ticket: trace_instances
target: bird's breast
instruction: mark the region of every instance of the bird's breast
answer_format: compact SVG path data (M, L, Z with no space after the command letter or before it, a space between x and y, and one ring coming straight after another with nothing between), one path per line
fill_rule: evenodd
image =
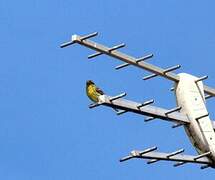
M90 99L95 102L98 102L98 95L95 88L91 86L90 85L87 89L87 94Z

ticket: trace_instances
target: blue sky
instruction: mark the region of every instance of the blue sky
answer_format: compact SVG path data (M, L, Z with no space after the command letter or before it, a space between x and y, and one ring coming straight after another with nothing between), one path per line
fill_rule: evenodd
M215 2L207 0L203 1L167 0L163 1L147 0L132 0L105 1L99 0L85 1L81 0L77 1L41 0L30 1L24 0L19 1L1 0L0 5L1 38L0 85L0 179L9 180L56 180L60 179L69 180L74 179L78 180L87 179L101 180L120 179L128 180L157 179L214 179L214 170L210 169L202 171L198 165L185 165L179 168L172 167L172 163L159 162L150 166L138 159L123 163L119 163L119 159L134 149L143 149L151 146L158 145L160 151L169 152L183 147L189 155L196 153L185 134L183 128L171 129L171 123L159 121L144 124L144 117L128 113L119 117L112 110L105 107L101 107L92 110L88 109L89 100L85 94L85 83L86 79L93 79L108 95L115 95L122 92L127 92L127 98L136 101L142 101L154 98L157 105L166 108L171 108L175 106L175 100L173 95L169 90L173 83L159 77L144 83L140 78L148 73L133 66L116 72L113 68L121 62L105 56L90 61L86 58L92 51L78 45L60 50L59 45L63 42L69 40L72 34L78 34L82 35L96 31L101 34L94 39L109 46L124 42L128 45L122 51L137 57L150 53L154 53L154 58L149 62L162 67L167 67L172 65L181 64L182 68L177 72L187 72L197 76L210 75L206 83L211 86L215 85L214 64L215 35L214 10ZM208 103L212 119L214 116L214 102L212 98Z

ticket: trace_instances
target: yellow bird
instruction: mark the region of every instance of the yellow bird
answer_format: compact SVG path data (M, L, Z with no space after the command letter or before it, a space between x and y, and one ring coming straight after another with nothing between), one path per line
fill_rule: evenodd
M99 97L100 95L104 95L104 92L99 88L98 88L92 80L88 80L86 83L86 93L90 100L91 99L94 103L95 101L95 103L99 101ZM114 111L118 112L119 110L115 108L114 109L113 107Z
M88 80L86 83L86 91L87 95L93 102L97 102L99 101L98 97L101 95L104 95L104 92L100 89L97 87L96 86L94 82L92 80Z

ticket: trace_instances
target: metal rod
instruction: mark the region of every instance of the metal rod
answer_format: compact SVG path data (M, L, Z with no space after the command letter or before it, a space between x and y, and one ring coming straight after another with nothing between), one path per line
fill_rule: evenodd
M98 35L98 32L94 32L94 33L89 34L82 37L80 37L81 42L82 41L93 37ZM64 48L71 45L75 43L76 42L72 40L72 41L64 43L59 46L62 48Z
M175 87L173 87L169 90L172 91L176 90L175 89Z
M206 95L205 98L206 99L212 98L214 96L210 95Z
M173 71L180 68L181 66L182 65L178 65L171 67L164 70L163 73L165 74L169 72Z
M174 66L164 70L163 73L164 74L165 74L172 71L177 69L181 67L180 65L176 65L178 66ZM154 74L147 76L143 78L143 80L147 80L155 77L159 75L157 74Z
M196 156L194 159L195 160L197 160L203 157L207 156L211 154L210 150L209 152L204 153Z
M155 146L151 148L149 148L147 149L139 152L140 156L141 155L154 151L157 150L157 147Z
M125 157L120 159L119 161L122 162L129 160L133 158L133 156L127 156Z
M81 37L80 39L81 41L94 37L98 35L98 32L94 32L94 33L89 34Z
M125 63L120 65L119 65L115 67L116 70L126 67L130 65L129 63Z
M120 48L122 48L126 46L126 45L127 44L124 43L114 46L113 47L108 49L109 52L111 52Z
M92 54L88 56L88 59L90 59L98 56L104 54L100 52L98 52L93 54Z
M136 63L138 63L142 61L144 61L153 57L153 54L149 54L149 55L144 56L140 58L136 59Z
M157 118L154 117L149 117L147 118L143 121L147 122L151 121Z
M148 101L147 101L141 104L137 105L137 108L140 109L140 108L151 104L155 102L154 101L153 99Z
M204 165L199 168L202 169L202 170L208 168L212 166L209 165Z
M71 42L67 42L60 45L61 48L64 48L71 45L75 43L74 41L69 41Z
M180 154L184 152L184 149L180 149L176 151L171 153L168 155L167 154L167 158L169 158L178 154Z
M197 121L208 116L209 116L209 112L208 114L200 116L201 117L196 118Z
M124 42L123 44L118 45L113 47L108 50L110 52L117 49L121 48L125 46ZM93 54L88 56L88 59L90 59L98 56L104 54L100 52L97 52Z
M97 107L101 105L100 103L92 103L94 104L90 104L89 107L91 109Z
M171 127L174 128L175 128L185 125L183 124L175 124Z
M120 110L122 111L118 111L117 114L117 115L121 115L128 112L127 110Z
M185 164L187 162L179 162L177 163L176 163L172 166L177 167Z
M109 99L110 103L111 102L115 100L123 97L126 96L126 93L121 93L123 94L120 94Z
M148 59L153 57L153 54L149 54L149 55L142 57L136 60L136 63L138 63L142 61L144 61ZM116 66L115 69L117 70L128 66L132 64L127 63L123 63L123 64Z
M180 111L182 107L178 107L171 109L164 114L167 115L177 111Z
M143 80L147 80L158 76L157 74L153 74L143 77Z
M208 76L205 76L201 77L198 79L194 81L197 83L199 83L197 82L202 81L208 78Z
M146 162L148 163L146 164L150 164L155 163L159 161L158 159L153 159Z

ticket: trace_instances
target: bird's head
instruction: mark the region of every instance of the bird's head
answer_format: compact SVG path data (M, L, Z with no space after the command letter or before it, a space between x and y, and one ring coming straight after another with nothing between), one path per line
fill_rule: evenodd
M86 83L87 86L94 84L96 84L91 80L87 80Z

